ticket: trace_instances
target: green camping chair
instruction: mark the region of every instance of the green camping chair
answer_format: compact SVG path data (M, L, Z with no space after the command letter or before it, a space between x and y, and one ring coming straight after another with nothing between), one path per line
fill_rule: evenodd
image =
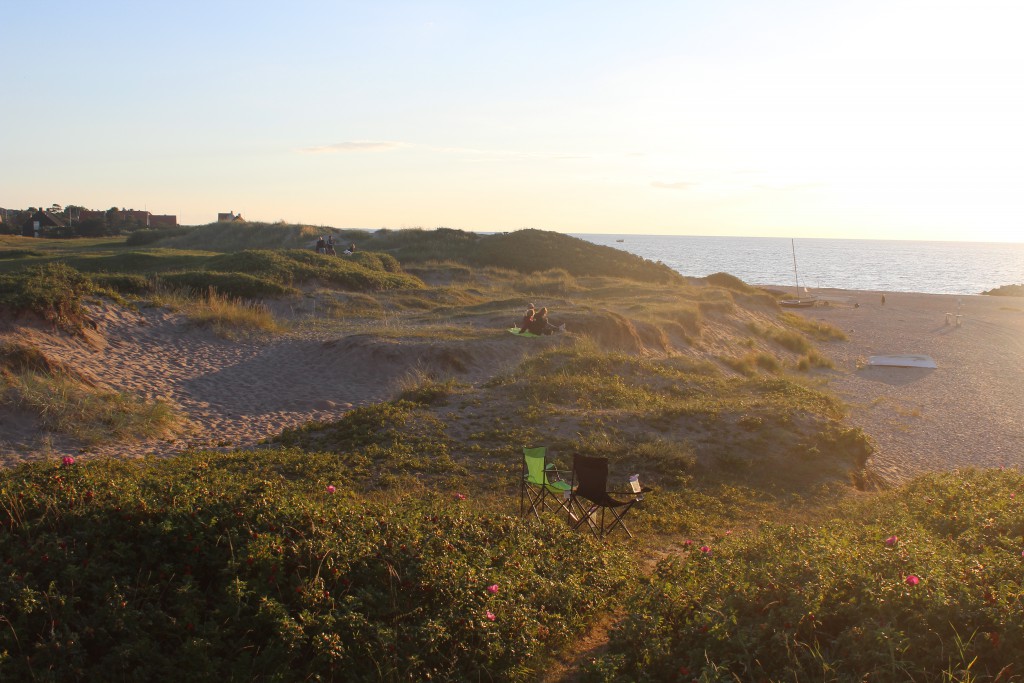
M521 483L520 508L520 517L532 512L539 520L540 513L547 510L569 512L568 502L572 489L570 484L560 479L559 474L569 472L565 470L557 470L553 464L547 462L545 447L531 448L523 447L523 469Z

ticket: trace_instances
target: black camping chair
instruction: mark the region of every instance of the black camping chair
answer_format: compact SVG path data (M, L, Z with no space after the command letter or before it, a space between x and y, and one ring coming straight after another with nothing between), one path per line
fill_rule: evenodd
M601 539L620 526L629 537L633 537L623 520L631 508L643 498L643 494L650 492L650 488L640 486L637 476L630 477L630 490L608 491L608 458L573 454L572 491L569 503L571 511L570 516L570 524L575 530L586 523L593 534ZM628 496L627 500L614 499L610 494Z

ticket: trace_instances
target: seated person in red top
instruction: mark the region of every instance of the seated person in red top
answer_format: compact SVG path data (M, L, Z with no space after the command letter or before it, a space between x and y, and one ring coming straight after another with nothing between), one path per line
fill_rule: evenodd
M528 330L533 323L534 319L535 311L533 304L530 305L519 324L520 333Z
M548 320L548 312L546 307L542 307L536 314L527 331L537 335L549 335L561 330L557 327L553 326Z

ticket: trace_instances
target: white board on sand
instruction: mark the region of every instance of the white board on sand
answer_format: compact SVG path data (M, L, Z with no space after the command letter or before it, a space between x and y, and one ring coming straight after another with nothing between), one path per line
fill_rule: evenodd
M902 355L888 355L870 356L868 366L916 367L914 368L937 368L937 365L933 358L927 355L915 354L906 354Z

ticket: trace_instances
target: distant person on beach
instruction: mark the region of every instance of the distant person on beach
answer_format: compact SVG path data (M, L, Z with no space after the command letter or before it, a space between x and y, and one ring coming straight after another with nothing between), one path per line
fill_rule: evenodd
M323 236L319 236L316 245L316 253L320 254L325 253L326 247L326 243Z
M560 331L564 331L564 326L558 327L551 324L548 320L548 311L546 307L542 307L535 315L532 323L526 330L537 335L549 335Z
M886 302L886 298L884 294L882 294L881 297L881 305L884 306Z

